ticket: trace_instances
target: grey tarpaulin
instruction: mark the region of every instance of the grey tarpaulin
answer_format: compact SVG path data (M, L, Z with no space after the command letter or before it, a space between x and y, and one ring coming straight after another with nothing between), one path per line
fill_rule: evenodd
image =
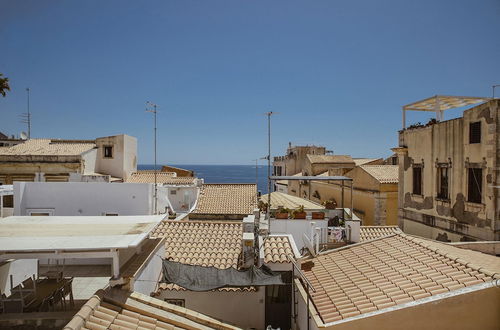
M208 267L189 265L184 264L167 260L163 260L163 279L161 282L175 284L192 291L207 291L225 287L243 287L273 285L284 285L280 274L274 273L265 266L258 268L254 266L245 270L237 270L233 268L224 269L220 269L213 267Z

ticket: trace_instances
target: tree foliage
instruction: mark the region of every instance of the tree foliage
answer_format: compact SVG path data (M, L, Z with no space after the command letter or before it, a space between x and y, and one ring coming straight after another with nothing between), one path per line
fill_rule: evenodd
M6 95L6 91L10 91L9 80L7 77L3 77L3 74L0 73L0 93L4 98Z

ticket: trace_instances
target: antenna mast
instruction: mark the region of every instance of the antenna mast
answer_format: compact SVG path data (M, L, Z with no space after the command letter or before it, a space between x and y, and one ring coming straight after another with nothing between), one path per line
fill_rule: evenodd
M147 106L153 107L149 109L146 108L146 112L150 112L154 114L154 215L158 214L157 205L157 105L148 101L146 102Z

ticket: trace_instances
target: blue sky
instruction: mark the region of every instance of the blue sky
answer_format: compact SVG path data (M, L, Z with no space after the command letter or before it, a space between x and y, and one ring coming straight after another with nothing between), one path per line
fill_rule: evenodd
M267 126L264 111L279 112L273 119L272 147L274 155L283 154L289 141L295 144L321 144L339 154L350 154L356 157L384 157L397 143L397 130L401 128L401 105L437 94L490 96L492 84L500 84L500 0L464 1L332 1L240 1L236 0L218 1L10 1L0 0L0 72L9 77L12 90L5 99L0 97L0 131L15 135L26 128L19 121L19 114L26 111L26 87L30 87L33 118L32 137L75 138L87 139L123 133L138 137L139 163L152 163L152 116L144 111L147 99L159 104L159 162L178 164L252 164L252 160L267 153ZM408 122L429 120L429 113L410 113ZM459 116L461 111L451 110L444 118Z

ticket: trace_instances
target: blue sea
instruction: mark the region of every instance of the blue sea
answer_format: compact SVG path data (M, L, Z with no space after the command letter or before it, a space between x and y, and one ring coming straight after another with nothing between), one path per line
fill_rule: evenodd
M262 192L262 194L266 194L268 190L267 183L267 165L258 165L258 174L256 175L255 165L171 165L173 166L194 171L197 178L204 178L205 183L255 183L257 176L258 186L258 190ZM150 170L154 169L154 165L141 164L137 166L139 170ZM157 167L161 169L160 165Z

